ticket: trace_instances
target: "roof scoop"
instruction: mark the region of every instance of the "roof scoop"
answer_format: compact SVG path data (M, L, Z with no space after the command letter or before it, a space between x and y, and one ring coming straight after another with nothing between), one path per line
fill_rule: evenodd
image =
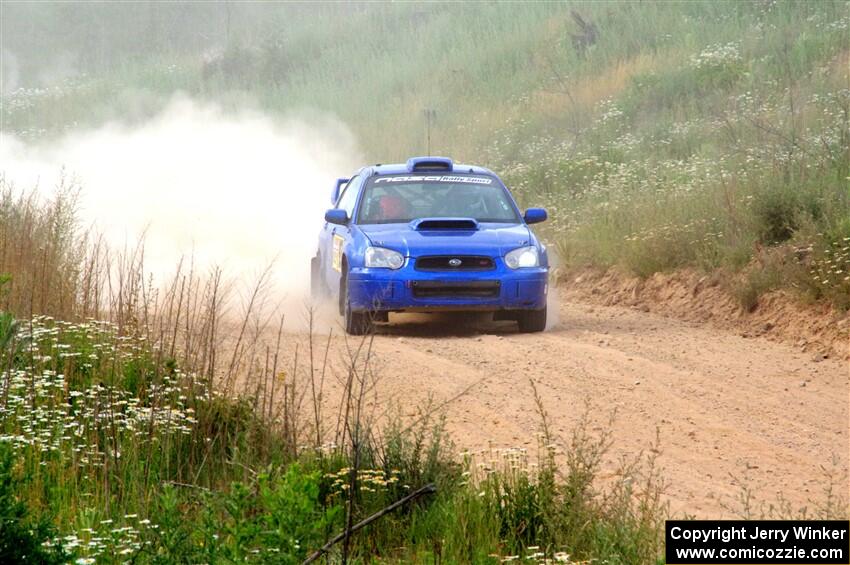
M477 230L479 226L478 222L472 218L420 218L411 222L411 227L415 230L419 231L436 230Z
M454 167L453 162L450 158L444 157L413 157L408 160L406 165L408 172L452 172Z

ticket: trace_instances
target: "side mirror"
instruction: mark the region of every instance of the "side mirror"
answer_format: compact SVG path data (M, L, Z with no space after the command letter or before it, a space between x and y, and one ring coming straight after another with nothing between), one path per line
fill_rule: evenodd
M329 223L341 225L345 225L348 223L348 219L347 212L342 209L328 209L325 214L325 221Z
M547 211L543 208L530 208L525 211L524 215L524 219L527 224L533 224L543 222L547 220L548 216Z
M332 192L331 199L331 203L335 205L339 197L340 189L342 186L349 182L350 179L346 178L338 178L335 183L334 188Z

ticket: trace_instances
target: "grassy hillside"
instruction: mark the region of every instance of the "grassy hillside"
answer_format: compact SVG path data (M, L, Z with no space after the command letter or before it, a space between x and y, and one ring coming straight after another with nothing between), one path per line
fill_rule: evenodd
M743 273L729 285L746 307L755 307L760 292L775 287L795 287L811 299L829 299L842 308L850 307L850 198L848 191L850 168L850 6L840 2L530 3L359 5L284 5L212 7L196 6L98 10L88 5L89 16L58 34L64 20L43 6L7 11L7 27L18 17L38 29L35 37L11 34L3 48L25 54L42 42L63 44L67 67L86 72L48 87L19 89L3 96L4 131L36 138L111 119L137 120L156 111L177 90L234 107L249 104L274 112L318 110L336 114L353 128L371 160L386 162L425 152L425 109L436 110L431 151L489 165L503 174L523 202L549 205L554 220L544 229L566 265L619 265L642 276L679 267L720 268ZM190 22L201 30L194 34L180 31Z

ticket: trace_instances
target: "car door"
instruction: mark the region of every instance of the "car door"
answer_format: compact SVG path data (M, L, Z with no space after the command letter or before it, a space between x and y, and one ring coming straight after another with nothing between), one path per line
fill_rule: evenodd
M326 223L325 230L326 238L322 252L323 262L323 270L324 279L333 293L339 289L339 283L342 270L342 259L343 251L351 236L351 230L350 225L340 225ZM349 224L352 221L362 179L361 175L356 175L344 188L335 207L345 210L349 218Z

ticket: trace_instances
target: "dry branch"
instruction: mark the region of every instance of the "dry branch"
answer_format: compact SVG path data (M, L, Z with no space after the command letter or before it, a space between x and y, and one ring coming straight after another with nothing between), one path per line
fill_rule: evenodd
M426 485L370 516L334 537L321 548L309 556L301 565L307 565L315 561L329 550L332 546L346 538L352 534L405 504L423 495L435 493L437 489L434 484L428 484Z

